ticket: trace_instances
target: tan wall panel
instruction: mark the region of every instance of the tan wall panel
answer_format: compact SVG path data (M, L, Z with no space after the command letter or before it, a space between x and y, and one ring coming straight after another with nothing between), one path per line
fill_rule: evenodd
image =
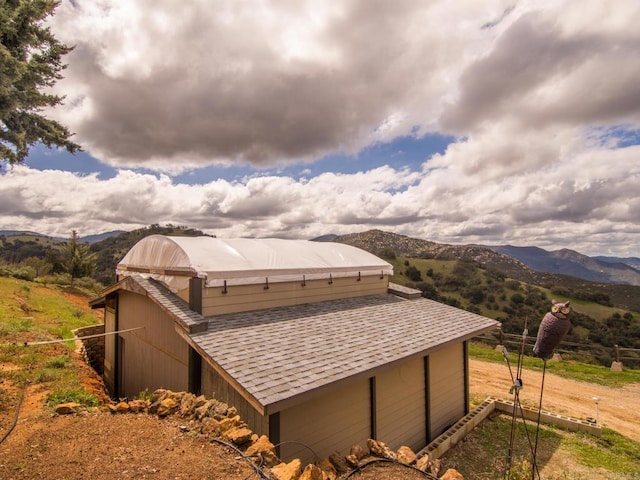
M115 388L116 351L116 335L107 335L105 338L105 352L103 377L108 391L112 394ZM105 332L112 332L116 331L116 313L114 309L107 307L105 310Z
M427 444L426 429L426 418L424 358L418 358L376 376L377 439L386 443L391 448L395 450L404 444L417 452Z
M462 343L458 343L429 355L429 396L430 406L431 440L439 435L447 428L465 415L465 388L463 347Z
M145 296L124 291L119 293L119 330L141 327L144 329L118 334L121 341L121 360L123 364L119 372L121 388L119 394L133 398L146 389L152 391L158 388L165 388L177 391L188 390L188 361L189 349L185 341L176 333L173 320L159 307Z
M370 397L369 380L367 379L333 393L324 395L280 412L280 442L293 441L301 442L310 447L320 459L337 451L344 455L348 454L351 446L358 444L364 446L371 433L370 414ZM280 457L288 462L294 458L300 458L304 464L314 462L314 457L308 449L298 444L286 443L281 446Z
M388 275L381 279L378 275L362 277L360 281L355 278L335 278L330 285L327 280L314 280L306 281L306 286L302 287L302 281L277 283L270 283L268 289L264 289L265 284L255 285L229 286L225 295L222 287L204 288L202 303L204 316L255 310L345 298L386 293L388 288Z
M251 430L260 435L264 434L268 436L268 428L269 426L268 417L262 415L256 410L235 390L207 363L203 361L202 368L202 383L201 388L202 394L209 398L214 398L236 408L240 416L248 425Z

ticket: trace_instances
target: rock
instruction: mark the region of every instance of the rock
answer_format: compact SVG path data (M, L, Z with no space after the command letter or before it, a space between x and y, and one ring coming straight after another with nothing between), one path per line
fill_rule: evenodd
M268 467L272 467L281 462L275 454L275 448L266 435L262 435L256 440L246 449L245 454L250 457L258 457L262 459L262 464Z
M299 480L300 476L302 472L301 462L299 459L295 459L288 463L283 462L271 468L270 473L278 480Z
M397 455L383 442L378 441L373 439L367 439L367 445L371 454L380 458L383 458L391 460L397 460Z
M359 461L366 457L367 455L367 451L361 445L357 444L352 446L350 450L350 454L355 456L358 460Z
M194 408L194 415L197 420L200 420L207 416L211 405L210 402L206 402Z
M462 474L461 474L456 470L452 468L449 468L440 478L440 480L464 480L464 478Z
M175 411L180 406L172 397L168 397L161 401L156 411L157 415L161 417L165 417L169 415Z
M245 427L233 427L224 433L224 437L231 442L236 445L243 445L250 442L253 432L249 429Z
M170 391L163 389L155 390L151 396L150 403L148 410L151 414L156 414L161 402L169 397Z
M55 413L62 415L66 415L76 413L82 408L81 404L74 402L70 402L66 403L60 404L55 407Z
M222 402L216 402L215 407L214 405L213 411L215 415L226 416L228 416L229 407L226 403ZM236 414L232 415L230 416L236 416L234 415Z
M328 458L324 458L319 461L319 466L326 475L328 480L336 480L337 476L337 472L334 466Z
M430 459L428 454L426 454L416 460L416 468L417 468L422 471L427 472L429 468L430 464Z
M150 400L151 404L158 403L164 399L168 397L171 392L171 391L164 389L156 389L152 394Z
M231 406L233 407L228 407L226 414L228 417L232 417L238 414L236 407Z
M204 417L201 422L201 433L208 437L218 437L221 433L220 422L214 419L209 417Z
M120 401L122 402L118 402L115 406L115 413L128 413L130 409L129 404L124 401Z
M239 415L232 417L226 417L221 419L220 422L221 430L223 433L230 429L234 427L245 427L247 423L244 423Z
M191 415L197 398L194 394L190 393L186 393L182 398L180 404L180 416L185 417Z
M401 446L396 453L397 457L397 460L407 465L411 465L415 463L417 458L415 453L407 446Z
M439 476L438 475L441 469L441 461L440 459L436 459L432 461L431 460L429 467L430 473L435 476Z
M129 402L128 403L128 407L131 412L136 413L142 412L146 410L149 406L148 402L144 400L139 399L137 400L133 400Z
M329 458L330 463L333 465L338 475L341 475L350 471L351 469L343 456L337 452L330 455Z
M317 466L312 464L308 464L303 471L298 480L323 480L323 471Z
M352 454L348 454L345 458L346 463L352 468L354 468L358 466L359 465L359 461L357 457L356 456Z

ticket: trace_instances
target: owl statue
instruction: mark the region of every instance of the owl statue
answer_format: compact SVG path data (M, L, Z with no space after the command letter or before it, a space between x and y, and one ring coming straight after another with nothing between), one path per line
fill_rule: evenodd
M535 345L533 350L535 355L545 360L551 358L555 349L563 339L571 327L569 317L572 311L569 301L562 303L552 300L553 304L551 310L544 316L539 328Z

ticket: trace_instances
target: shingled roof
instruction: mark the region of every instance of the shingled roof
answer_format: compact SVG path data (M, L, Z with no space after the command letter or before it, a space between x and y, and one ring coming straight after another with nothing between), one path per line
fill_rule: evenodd
M427 299L409 300L388 294L337 300L210 317L207 331L190 335L197 348L206 354L216 366L232 378L270 414L303 400L309 394L336 384L371 377L376 370L407 359L424 356L453 342L460 342L497 327L500 322Z

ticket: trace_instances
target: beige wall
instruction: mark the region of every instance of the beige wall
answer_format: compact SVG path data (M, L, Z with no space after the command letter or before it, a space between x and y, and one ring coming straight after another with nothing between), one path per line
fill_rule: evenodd
M429 355L429 391L431 439L435 438L465 415L466 408L463 347L463 343L457 343Z
M377 438L395 450L404 444L417 452L427 444L426 431L426 412L424 358L417 358L400 366L386 371L376 376L376 410Z
M350 447L355 444L366 445L366 440L371 436L370 407L370 395L369 380L366 379L336 392L322 395L302 404L280 412L280 442L299 441L310 447L320 459L337 451L344 455L348 454ZM283 460L289 461L294 458L299 458L306 464L314 461L313 454L304 446L293 443L285 443L281 446L280 455Z
M116 355L116 335L105 335L105 348L104 365L103 378L108 391L113 394L115 391L115 375L117 358ZM105 325L105 332L113 332L117 330L116 319L116 311L112 308L106 306L104 315Z
M265 309L282 306L317 302L336 299L386 293L388 288L388 275L381 279L379 275L361 277L359 282L356 277L344 278L334 278L333 283L329 285L328 280L312 280L306 281L306 286L302 287L302 280L293 282L270 283L268 289L264 288L265 284L253 285L231 286L227 287L227 294L223 293L223 287L203 288L202 310L203 317L228 313ZM188 292L179 292L181 297L188 297Z
M119 291L118 328L122 330L141 327L145 329L119 334L119 345L122 367L118 373L120 386L119 395L133 398L145 390L153 391L158 388L165 388L177 391L186 391L188 387L188 345L175 331L174 322L163 310L145 296L125 291Z
M207 363L203 359L202 366L202 377L201 392L208 398L214 398L236 408L240 416L248 425L251 430L260 435L264 434L268 435L269 424L268 417L262 415L234 389Z

